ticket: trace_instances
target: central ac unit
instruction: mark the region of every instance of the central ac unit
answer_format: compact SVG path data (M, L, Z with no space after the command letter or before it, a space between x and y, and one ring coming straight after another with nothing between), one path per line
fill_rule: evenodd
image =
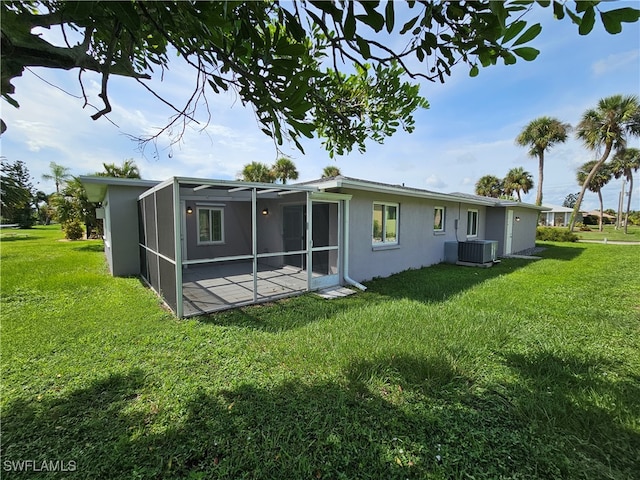
M458 245L458 260L462 262L477 263L484 263L495 262L497 259L497 252L498 242L491 240L477 240L473 241L461 242Z

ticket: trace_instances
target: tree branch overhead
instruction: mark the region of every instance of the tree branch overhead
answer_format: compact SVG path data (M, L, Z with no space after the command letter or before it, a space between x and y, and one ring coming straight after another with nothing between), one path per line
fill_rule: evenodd
M28 67L90 70L102 75L100 96L105 107L91 117L97 119L109 112L108 83L111 75L130 77L140 80L151 79L159 66L163 75L169 64L169 52L176 51L197 73L196 87L182 108L172 107L184 122L192 121L199 101L207 105L206 91L234 90L243 103L252 105L261 129L279 145L289 138L301 149L300 138L318 136L331 156L344 154L355 148L364 152L367 141L381 142L400 128L413 130L415 110L429 106L411 80L420 79L445 82L456 66L466 65L471 76L479 75L480 67L534 60L539 52L531 44L543 28L538 24L528 25L526 17L534 8L552 8L557 19L567 18L576 23L580 34L589 34L598 18L609 33L619 33L624 22L636 22L640 17L640 10L597 2L476 1L472 2L413 1L404 3L336 0L332 1L212 2L153 1L123 2L83 2L12 0L1 2L2 40L2 98L18 108L12 81ZM62 28L64 45L53 45L38 35L37 28ZM81 36L79 43L70 47L65 29L75 30ZM385 39L406 40L400 50L391 48ZM174 117L161 132L174 124ZM401 25L396 17L406 19Z

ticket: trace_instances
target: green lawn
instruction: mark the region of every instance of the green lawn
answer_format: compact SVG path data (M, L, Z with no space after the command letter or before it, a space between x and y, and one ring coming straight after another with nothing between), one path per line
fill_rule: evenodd
M633 225L629 225L627 234L624 233L624 228L617 230L615 229L615 225L603 225L603 232L599 232L599 225L589 225L590 231L580 231L576 228L575 232L580 239L591 240L602 240L605 238L610 241L640 242L640 226Z
M135 278L109 278L99 241L63 242L58 227L42 227L1 239L2 475L12 478L8 468L22 460L59 461L75 471L59 473L34 472L15 474L15 478L360 479L564 478L632 479L640 470L640 247L594 244L547 244L540 261L509 259L488 270L441 265L369 282L367 292L328 302L309 294L277 303L188 320L177 320L164 310L155 295Z

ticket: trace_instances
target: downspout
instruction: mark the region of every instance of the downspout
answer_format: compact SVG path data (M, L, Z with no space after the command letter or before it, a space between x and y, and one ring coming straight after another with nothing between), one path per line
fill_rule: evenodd
M345 226L344 233L344 242L345 246L344 251L344 260L343 277L344 281L362 291L366 291L367 287L349 277L349 200L345 200L344 222Z

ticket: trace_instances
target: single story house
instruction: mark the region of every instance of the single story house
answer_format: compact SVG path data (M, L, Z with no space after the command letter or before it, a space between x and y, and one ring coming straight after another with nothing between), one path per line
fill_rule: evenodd
M361 283L376 277L384 277L407 269L427 266L457 258L458 245L471 241L490 244L494 255L503 256L534 247L538 215L544 208L512 201L462 194L448 194L340 176L290 185L175 177L162 182L86 176L80 178L91 202L103 202L105 252L112 275L141 275L178 317L186 317L275 299L332 286L349 285L364 288Z
M605 213L602 213L598 210L593 210L586 212L581 212L582 217L585 224L599 224L600 220L601 215L603 224L613 224L616 220L616 216Z
M573 209L571 208L562 206L546 204L544 213L541 214L539 220L540 225L562 227L569 225ZM580 213L580 218L576 221L582 221L582 217Z

